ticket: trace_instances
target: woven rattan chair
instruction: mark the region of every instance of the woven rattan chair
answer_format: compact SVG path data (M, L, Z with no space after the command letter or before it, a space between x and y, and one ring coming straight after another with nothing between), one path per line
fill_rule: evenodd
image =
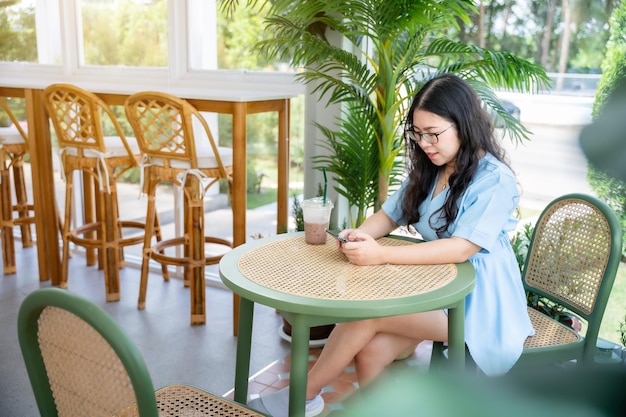
M593 362L598 333L621 258L622 242L622 230L617 216L607 204L593 196L581 194L568 194L551 201L541 214L535 226L522 275L523 284L526 290L558 304L586 321L586 330L584 335L531 307L528 311L536 334L526 340L522 354L514 368L562 363L572 360L587 365ZM437 367L442 357L443 343L434 342L432 362Z
M75 86L66 84L53 84L44 89L44 104L56 132L65 183L65 208L62 232L63 248L61 281L60 287L67 287L70 242L87 249L87 264L96 263L89 257L97 249L100 265L104 270L107 301L116 301L120 299L119 270L123 263L123 247L141 243L143 239L143 232L125 237L122 229L129 228L137 230L146 228L144 223L120 219L117 195L117 179L125 172L134 167L138 167L139 152L132 138L126 138L112 110L95 94ZM82 173L83 189L83 219L73 213L74 183L74 173ZM109 119L118 136L105 137L103 130L103 121ZM78 227L72 228L73 221L77 223Z
M105 416L170 416L174 417L195 416L262 416L239 404L187 385L175 385L162 388L155 392L149 372L140 353L128 336L106 311L94 303L68 291L57 288L43 288L30 293L21 305L18 317L18 336L29 377L41 416L88 416L92 417Z
M154 246L148 229L144 243L140 289L138 303L139 310L145 308L149 261L154 260L161 264L183 267L185 285L190 287L191 299L191 324L204 324L206 320L205 281L205 266L218 263L224 252L232 248L232 243L226 239L205 235L204 196L207 189L220 180L227 180L230 189L232 181L232 150L218 147L203 116L188 101L160 92L140 92L128 97L125 106L127 118L132 126L142 153L144 174L143 190L148 196L146 222L151 225L157 211L155 203L157 187L161 182L170 182L179 187L184 196L184 235L163 240ZM164 252L169 248L178 248L182 256ZM205 250L205 244L211 244L214 249L208 256ZM164 279L169 280L168 274L164 272Z
M599 330L621 258L622 242L622 230L617 216L603 201L591 196L580 194L569 194L553 200L542 213L535 227L522 276L526 290L555 302L584 319L587 324L584 336L532 308L528 309L536 334L526 340L523 353L516 367L568 361L574 359L583 364L593 363Z
M16 274L14 240L14 226L20 226L22 244L24 248L33 246L33 239L30 226L35 222L34 206L28 202L24 168L24 159L28 153L28 135L4 99L0 98L0 113L4 112L12 122L13 126L0 128L0 237L2 244L3 271L5 275ZM15 194L15 203L13 202L11 182L11 169L13 174L13 190ZM13 217L15 212L18 217Z

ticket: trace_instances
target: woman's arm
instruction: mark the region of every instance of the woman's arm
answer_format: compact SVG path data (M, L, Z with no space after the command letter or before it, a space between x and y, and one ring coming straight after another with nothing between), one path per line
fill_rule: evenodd
M342 244L340 249L346 256L350 262L359 265L400 264L428 264L457 263L464 262L482 248L465 239L457 237L446 238L405 246L380 246L371 236L356 230L351 236L355 240Z

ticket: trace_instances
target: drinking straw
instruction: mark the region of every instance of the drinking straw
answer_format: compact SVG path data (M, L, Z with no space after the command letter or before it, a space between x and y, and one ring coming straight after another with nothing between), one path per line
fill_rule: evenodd
M327 180L326 169L324 168L322 169L324 178L323 201L323 205L325 206L326 204L327 186Z

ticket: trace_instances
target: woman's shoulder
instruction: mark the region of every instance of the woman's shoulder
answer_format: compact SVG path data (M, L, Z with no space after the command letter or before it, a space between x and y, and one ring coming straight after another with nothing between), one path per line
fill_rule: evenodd
M478 168L471 182L471 188L477 189L490 188L494 187L499 188L516 188L517 181L515 175L509 166L499 160L492 154L488 153L480 160Z
M514 179L515 175L509 166L503 162L499 160L493 155L490 153L486 153L485 156L480 159L476 177L478 178L482 175L486 175L490 176L492 175L510 177Z

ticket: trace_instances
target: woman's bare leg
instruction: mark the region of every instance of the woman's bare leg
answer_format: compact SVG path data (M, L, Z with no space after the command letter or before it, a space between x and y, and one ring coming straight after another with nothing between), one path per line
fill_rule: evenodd
M443 311L429 312L344 323L338 324L332 332L319 358L310 371L308 377L306 399L312 399L325 386L337 379L348 365L358 356L357 364L357 376L360 382L366 383L379 374L391 361L412 344L416 345L423 340L447 340L447 317ZM379 360L374 357L384 351Z
M414 348L423 340L447 341L447 315L441 311L434 311L417 315L399 316L394 324L404 329L412 329L407 332L411 335L422 334L421 338L407 337L406 330L402 333L382 332L377 333L370 343L361 350L355 357L355 367L359 384L363 386L379 376L393 360L408 349Z

